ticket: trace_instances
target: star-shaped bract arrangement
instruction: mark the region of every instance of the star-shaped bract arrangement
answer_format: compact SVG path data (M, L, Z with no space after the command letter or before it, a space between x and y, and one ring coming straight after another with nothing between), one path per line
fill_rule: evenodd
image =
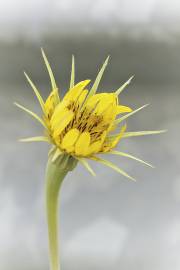
M137 109L133 110L129 107L120 104L118 98L121 93L131 81L132 77L118 89L111 93L96 93L103 74L108 63L109 56L105 61L89 91L87 88L91 80L85 80L75 84L75 64L74 55L72 58L72 65L69 89L63 98L60 97L55 79L51 68L43 49L42 54L50 77L52 90L46 100L44 101L37 88L27 74L25 75L33 90L39 102L43 113L41 117L16 102L15 104L19 107L34 117L44 128L44 132L43 136L32 137L20 140L26 142L37 142L42 141L47 142L53 145L51 152L53 156L52 160L56 160L61 156L67 155L72 157L79 161L94 175L96 175L88 163L88 159L96 161L110 167L125 176L133 180L135 180L120 168L108 161L99 157L98 154L112 154L127 157L138 161L152 167L150 164L127 153L121 152L114 150L121 139L129 137L161 133L165 130L152 131L126 132L127 126L125 122L128 118L147 106L147 104Z

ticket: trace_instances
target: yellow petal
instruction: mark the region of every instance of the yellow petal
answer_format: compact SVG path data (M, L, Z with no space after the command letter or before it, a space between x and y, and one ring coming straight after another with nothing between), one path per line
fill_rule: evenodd
M83 132L79 137L75 145L75 154L79 156L85 156L87 155L87 151L90 143L90 138L91 140L89 132Z
M62 141L61 146L62 148L68 150L66 151L71 150L72 150L72 146L74 146L75 142L76 142L79 136L79 130L75 128L70 130L69 130L64 137Z
M51 127L53 130L56 129L57 125L58 127L60 122L61 124L61 122L68 113L70 111L66 108L63 108L63 109L57 116L50 120Z
M89 145L88 150L87 148L86 156L89 156L93 154L98 153L101 151L102 147L103 144L107 134L107 131L104 131L101 136L100 140L96 141Z
M50 120L51 124L53 125L54 122L58 122L56 121L61 118L62 114L66 111L67 111L66 105L67 107L67 102L63 101L61 102L56 106L54 111Z
M116 108L116 114L118 114L132 112L132 109L129 107L121 105L118 105Z
M86 81L82 81L77 84L72 88L68 91L63 100L65 101L69 100L70 101L75 101L80 95L83 90L90 82L90 80L84 80Z
M78 103L81 105L84 101L88 93L88 91L86 88L85 91L84 89L78 99Z
M98 113L96 114L103 114L103 116L107 116L111 114L110 112L114 109L116 113L116 99L114 95L115 94L108 94L108 95L100 100L95 111L96 112Z
M117 125L112 122L108 129L108 132L110 132L114 131L117 127Z
M58 92L58 90L56 89L52 91L48 97L45 103L45 107L46 111L48 117L51 118L52 114L53 114L56 107L59 103L60 102Z
M112 140L114 141L111 142L111 149L115 147L123 136L127 127L125 124L121 129L120 132L116 138Z
M53 137L55 138L61 134L61 133L69 123L72 119L74 115L75 114L71 111L67 111L63 116L63 118L61 118L54 128L53 133Z
M102 152L106 153L107 152L114 148L118 143L122 137L125 132L127 126L125 124L121 129L119 134L107 136L105 141L103 145Z
M102 112L104 122L106 122L106 123L111 125L113 124L116 117L116 106L112 104L110 104L109 107L106 108L104 112Z
M89 145L89 148L87 150L87 156L91 155L95 153L98 153L101 149L103 142L100 140L97 141Z
M90 107L91 108L95 106L97 104L97 111L99 110L101 112L107 108L110 104L115 102L116 101L116 97L114 93L102 93L94 95L87 101L86 102L86 107ZM96 103L98 102L98 104Z
M92 111L93 109L93 113L99 115L100 115L103 117L103 121L108 123L105 124L109 124L110 122L115 120L116 114L116 97L114 93L100 93L102 94L97 94L91 97L87 102L85 100L85 107Z

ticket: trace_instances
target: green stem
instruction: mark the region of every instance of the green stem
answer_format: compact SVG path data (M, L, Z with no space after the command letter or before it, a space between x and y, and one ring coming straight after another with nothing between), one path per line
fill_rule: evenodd
M58 166L49 159L47 166L46 175L46 203L47 217L48 229L49 245L50 265L50 269L53 270L60 270L59 253L58 232L58 213L59 197L59 193L61 185L62 182L68 171L66 168L66 170L61 168L61 166Z

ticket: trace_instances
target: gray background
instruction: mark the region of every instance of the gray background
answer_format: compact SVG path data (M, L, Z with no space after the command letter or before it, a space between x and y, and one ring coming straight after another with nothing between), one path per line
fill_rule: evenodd
M112 55L111 60L98 91L113 91L133 74L136 74L133 82L121 96L122 103L136 108L147 103L151 103L148 108L129 119L128 130L168 129L168 133L160 135L126 139L120 143L119 149L136 155L154 164L157 168L151 169L123 158L109 156L109 160L114 162L136 178L137 184L129 181L113 171L95 163L91 163L98 176L94 178L80 166L65 178L61 192L61 214L60 227L62 269L67 270L95 269L130 270L180 270L180 193L179 150L180 112L179 108L180 92L180 33L178 28L180 15L180 1L171 0L97 1L52 1L48 0L20 1L0 0L0 146L1 151L0 160L0 270L22 269L33 270L48 269L47 227L45 221L44 198L44 175L47 158L48 146L42 143L36 144L19 144L17 139L22 137L41 134L42 128L27 115L13 106L15 100L40 114L39 106L23 75L23 69L29 73L45 98L50 90L49 80L40 53L40 46L44 47L51 63L62 94L67 89L70 75L71 55L75 53L77 76L75 80L94 79L98 69L108 54Z

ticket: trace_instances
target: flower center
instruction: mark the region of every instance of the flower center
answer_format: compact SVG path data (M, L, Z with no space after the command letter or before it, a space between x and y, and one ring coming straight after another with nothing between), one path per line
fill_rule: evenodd
M91 139L91 143L92 143L100 138L103 132L109 127L109 123L105 122L102 115L98 115L95 111L96 105L94 108L90 108L84 107L83 110L79 104L75 102L71 102L67 107L67 109L73 112L74 116L70 123L69 123L61 134L60 136L60 140L62 140L66 133L70 130L75 128L79 130L80 133L87 132L89 132Z

